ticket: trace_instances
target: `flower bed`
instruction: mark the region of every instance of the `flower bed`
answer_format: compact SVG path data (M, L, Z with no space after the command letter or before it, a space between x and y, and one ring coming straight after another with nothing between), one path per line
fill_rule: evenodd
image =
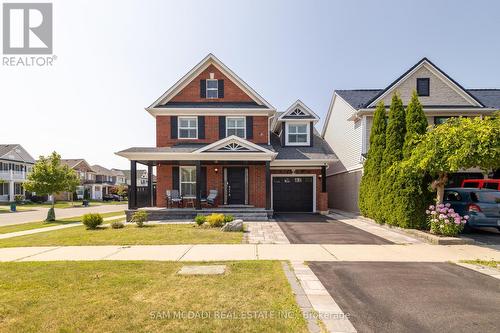
M440 204L436 206L432 205L425 211L428 216L428 222L430 226L430 232L434 234L446 236L456 236L463 230L464 226L470 216L466 215L462 217L460 214L456 213L449 203L445 204Z

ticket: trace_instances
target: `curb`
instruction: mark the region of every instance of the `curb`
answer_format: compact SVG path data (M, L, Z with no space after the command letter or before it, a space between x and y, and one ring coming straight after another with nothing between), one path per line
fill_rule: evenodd
M359 215L335 209L329 211L332 213L344 216L348 218L356 218L392 231L397 232L418 238L418 239L430 244L437 245L470 245L478 243L471 238L465 237L445 237L439 236L424 232L420 230L414 229L405 229L400 227L384 224L380 224L376 222L372 219Z

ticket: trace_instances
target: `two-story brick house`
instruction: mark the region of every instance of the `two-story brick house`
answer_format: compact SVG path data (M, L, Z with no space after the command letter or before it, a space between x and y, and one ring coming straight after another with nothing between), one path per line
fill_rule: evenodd
M193 198L197 210L201 208L201 200L212 190L218 190L216 204L220 207L251 207L263 209L269 213L282 211L313 212L327 211L326 170L328 163L336 160L334 153L313 127L320 118L299 100L281 114L270 104L211 53L146 109L156 120L156 147L134 147L116 153L131 161L131 172L136 173L136 163L148 165L151 176L153 166L157 167L157 207L166 207L166 191L178 189L184 198ZM137 208L136 190L133 182L131 188L130 208Z

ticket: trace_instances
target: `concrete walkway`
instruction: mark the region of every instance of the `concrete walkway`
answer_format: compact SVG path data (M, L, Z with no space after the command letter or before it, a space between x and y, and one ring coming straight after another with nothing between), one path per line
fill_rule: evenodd
M33 234L63 229L83 225L79 222L74 222L76 223L71 223L67 224L48 227L26 230L15 232L0 234L0 239L4 239ZM125 214L120 216L115 216L104 218L103 219L104 222L112 221L126 218Z
M490 248L471 245L435 245L421 244L399 245L345 245L295 244L201 244L199 245L145 245L123 246L63 246L0 248L0 261L46 261L69 260L147 260L170 261L214 261L237 260L279 260L302 261L379 261L402 262L441 262L479 259L500 261L500 251Z
M33 208L37 210L11 213L0 214L0 226L14 225L45 220L49 208ZM83 215L87 213L105 213L122 211L127 209L127 205L105 205L85 207L65 208L55 208L56 219L60 219L74 217Z

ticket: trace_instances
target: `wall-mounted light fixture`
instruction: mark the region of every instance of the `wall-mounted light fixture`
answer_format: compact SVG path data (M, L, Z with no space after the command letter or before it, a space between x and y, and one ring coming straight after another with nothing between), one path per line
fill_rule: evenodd
M216 168L218 167L214 168L214 172L217 173L218 172L218 168Z

